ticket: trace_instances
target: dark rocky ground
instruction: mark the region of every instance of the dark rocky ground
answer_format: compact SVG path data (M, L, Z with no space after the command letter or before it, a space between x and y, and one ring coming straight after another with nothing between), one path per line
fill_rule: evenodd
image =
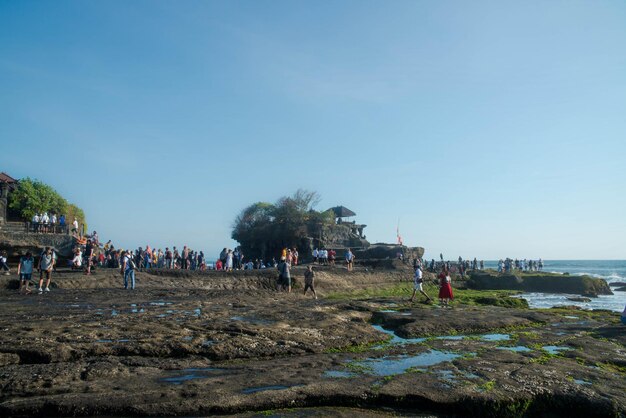
M216 272L139 274L137 291L121 290L121 278L112 271L100 271L89 277L65 271L54 276L55 288L48 295L18 295L7 277L0 285L0 416L202 416L218 414L249 416L510 416L546 417L567 416L626 417L626 330L615 313L556 310L536 310L458 305L448 308L419 304L410 305L400 298L324 298L332 291L381 287L410 279L410 273L401 270L377 271L330 269L318 273L319 301L298 293L284 294L273 291L273 272L227 275Z

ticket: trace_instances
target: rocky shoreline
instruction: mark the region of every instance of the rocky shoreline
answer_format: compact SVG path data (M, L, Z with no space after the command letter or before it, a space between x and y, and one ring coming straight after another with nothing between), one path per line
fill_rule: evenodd
M471 288L481 290L494 290L498 289L517 290L527 292L560 293L573 294L578 294L585 297L596 297L599 295L612 295L613 293L609 285L605 280L584 275L571 276L568 274L561 274L542 272L523 272L500 274L494 271L476 271L469 273L469 277L467 285Z
M50 294L22 296L11 289L11 279L2 280L0 367L0 415L5 416L199 416L215 414L301 416L337 416L401 414L425 416L626 416L626 334L615 312L558 309L538 310L458 303L448 310L429 304L408 304L405 297L386 295L388 287L409 288L410 269L397 266L393 269L358 268L350 274L341 268L323 268L318 271L317 288L320 300L302 297L299 287L293 294L275 293L273 271L222 273L155 272L138 274L138 288L135 292L120 290L121 278L115 271L101 270L91 277L60 271L53 280L56 286Z

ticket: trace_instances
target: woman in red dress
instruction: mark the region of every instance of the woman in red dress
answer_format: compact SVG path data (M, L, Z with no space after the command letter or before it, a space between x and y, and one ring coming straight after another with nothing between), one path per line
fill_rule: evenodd
M439 292L439 296L440 301L443 306L449 306L449 301L454 298L451 286L451 281L449 272L445 264L438 276L440 288Z

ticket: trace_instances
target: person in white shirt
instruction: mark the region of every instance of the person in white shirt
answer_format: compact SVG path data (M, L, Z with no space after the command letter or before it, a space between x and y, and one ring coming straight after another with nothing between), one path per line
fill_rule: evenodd
M52 214L52 215L50 218L50 228L52 233L56 233L56 227L57 219L56 214Z
M422 263L419 259L416 261L416 265L414 277L414 287L412 295L408 301L413 302L414 298L418 290L422 294L427 298L426 302L431 302L432 298L423 290L423 276Z
M72 267L76 269L81 269L82 267L82 253L80 249L81 248L77 248L75 252L75 255L72 261Z
M73 227L72 232L75 232L77 235L79 231L78 229L79 225L77 219L78 218L74 218L74 220L72 224Z
M41 218L41 222L44 234L48 232L48 225L50 220L47 212L44 212L44 213Z
M40 273L39 286L38 290L39 294L43 294L44 289L42 288L45 277L46 283L45 292L50 292L49 286L51 281L51 276L54 265L52 251L50 247L47 247L45 251L41 255L39 262L38 269Z
M33 217L32 221L33 227L33 231L35 232L39 232L40 228L40 218L39 214L36 213Z

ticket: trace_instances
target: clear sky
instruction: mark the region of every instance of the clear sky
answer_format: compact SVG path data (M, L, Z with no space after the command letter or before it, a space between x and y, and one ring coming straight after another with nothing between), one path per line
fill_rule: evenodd
M497 258L509 256L554 259L625 259L626 255L626 11L625 1L379 1L18 1L0 0L0 169L17 178L29 176L44 181L87 212L89 227L121 247L187 245L215 256L223 246L234 247L230 235L233 219L240 210L255 201L274 201L301 188L318 191L322 197L318 210L341 204L357 212L356 220L369 225L365 232L371 242L394 242L398 220L405 244L425 246L427 256Z

